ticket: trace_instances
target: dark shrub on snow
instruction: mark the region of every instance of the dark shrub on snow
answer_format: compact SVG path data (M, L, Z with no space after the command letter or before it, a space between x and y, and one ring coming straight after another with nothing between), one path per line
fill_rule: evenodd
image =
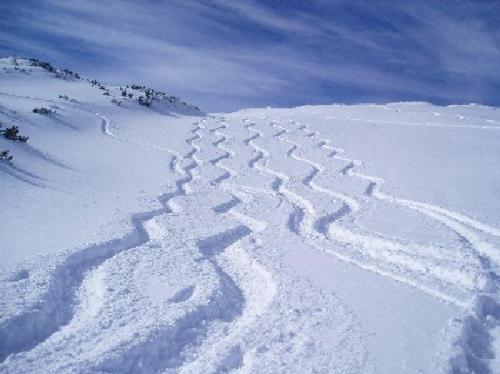
M50 114L54 112L53 110L42 107L38 108L34 108L32 112L38 114L42 115L46 115Z
M19 135L19 130L18 126L13 126L11 127L1 131L2 135L7 139L20 142L27 142L28 138L29 137Z
M9 154L9 150L1 150L0 153L0 160L4 160L9 161L13 159L13 156Z
M145 98L142 96L141 95L138 99L138 103L141 105L148 107L152 106L151 105L151 100L149 98Z

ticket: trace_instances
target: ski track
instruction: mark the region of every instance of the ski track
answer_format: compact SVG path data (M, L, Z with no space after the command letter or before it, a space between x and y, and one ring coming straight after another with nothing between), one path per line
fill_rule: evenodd
M285 184L288 177L284 174L269 168L261 165L261 161L270 156L269 152L263 148L255 144L254 140L264 137L264 133L260 130L254 129L255 123L248 121L245 127L249 131L254 132L257 137L253 137L246 143L254 149L256 155L254 159L249 163L249 167L253 168L262 172L270 174L274 176L275 180L272 185L274 192L288 200L291 204L293 208L293 212L290 215L288 221L288 226L292 232L297 233L305 229L305 235L315 235L310 228L314 224L309 219L305 228L303 228L304 219L309 218L312 214L306 215L305 212L308 211L314 215L314 209L309 202L286 188Z
M234 209L243 202L234 188L227 185L228 180L237 176L237 172L220 163L224 160L234 156L233 152L223 146L227 140L227 136L221 133L227 126L220 120L223 124L208 131L220 137L217 141L211 143L225 154L209 161L209 164L224 171L224 175L229 175L218 186L221 190L226 191L233 197L230 201L213 207L213 211L220 214L229 214L242 224L237 227L214 237L204 238L200 243L200 252L204 255L209 257L212 264L221 278L227 283L232 283L235 290L240 293L241 307L239 313L234 316L235 321L229 333L225 335L223 340L203 351L195 361L183 366L180 372L187 373L212 372L219 368L221 359L235 349L240 350L238 343L247 327L251 325L269 306L276 291L276 285L270 273L252 260L238 244L239 240L255 231L260 232L266 228L266 223L254 219ZM229 246L220 247L220 241L224 242L228 235L233 238L231 245L237 245L231 248L233 253L229 261L237 271L233 271L232 276L228 275L214 259L214 254ZM247 273L249 268L255 270L245 278L240 275ZM235 238L234 231L241 233ZM236 283L233 278L240 278ZM262 292L262 284L264 288L265 292ZM237 366L244 364L240 362Z
M145 367L154 372L165 369L167 364L159 365L172 360L172 355L167 354L159 360L156 353L149 357L145 352L161 350L165 352L172 341L186 341L178 337L186 330L199 329L198 335L206 340L211 340L203 326L204 321L213 321L219 319L232 324L231 331L215 344L203 349L193 362L179 364L180 373L198 373L202 371L214 371L221 365L220 360L235 349L240 349L237 343L245 329L253 323L259 314L263 313L272 300L276 287L270 274L248 256L238 245L241 240L251 234L253 230L262 231L265 225L233 209L243 201L231 189L221 187L225 179L216 185L223 190L229 190L234 198L228 203L212 207L213 211L220 214L230 214L243 224L222 232L199 239L197 244L202 257L212 265L220 281L221 287L218 298L201 307L202 313L199 309L176 322L174 329L163 330L155 335L154 339L149 340L124 354L119 361L121 368L125 367L127 372L133 372ZM208 161L196 159L197 166L205 164L220 168L231 178L236 175L236 171L218 164L224 159L231 157L232 153L221 145L227 138L217 132L226 126L220 126L209 131L222 137L211 145L224 151L224 155ZM196 135L186 140L194 149L185 156L194 159L200 148L194 141L202 139L198 132L203 128L199 126ZM187 343L183 346L178 346L171 353L179 355L181 350L194 343ZM224 260L229 264L228 270L223 266ZM264 289L268 292L262 292L262 284L268 284ZM101 366L106 369L110 368L109 363ZM122 367L123 361L132 363ZM184 321L189 321L189 326L184 326ZM203 340L194 345L204 345ZM248 280L240 274L248 274ZM254 269L253 273L248 273L248 269ZM173 337L171 330L176 331Z
M387 243L383 242L379 248L368 249L375 250L374 259L375 265L357 260L354 258L329 248L322 237L333 232L331 225L346 215L358 210L358 205L354 199L316 185L312 186L312 179L309 183L309 187L318 192L326 193L344 202L343 206L336 212L323 217L319 217L312 203L306 198L290 190L286 185L289 181L285 174L268 167L256 164L256 169L277 177L272 187L275 192L283 196L293 207L293 211L290 215L288 222L289 230L300 236L310 245L341 260L348 262L390 278L413 286L431 295L460 306L467 308L468 304L455 299L443 292L426 286L393 272L384 269L388 264L384 262L380 263L380 256L375 251L383 249L387 250ZM356 246L363 242L368 248L372 241L347 230L343 230L344 235L341 241ZM266 158L270 156L270 152L250 141L249 145L259 154ZM253 128L256 124L246 119L247 124L245 126L248 130L258 134L260 139L265 136L263 132ZM280 140L293 145L287 153L288 157L294 158L293 151L298 148L298 143L291 143L285 139ZM317 168L323 170L322 166L307 159L307 164L312 165ZM301 130L305 129L310 134L312 134L305 125ZM400 248L392 249L398 251ZM335 236L339 236L337 231Z
M150 332L148 338L138 344L133 343L117 357L112 357L98 364L97 369L114 372L160 372L171 366L171 362L177 362L177 365L181 365L183 361L179 357L183 350L197 338L185 336L191 331L198 329L197 336L201 339L206 333L206 327L203 322L209 319L232 319L234 313L238 313L241 306L241 296L235 284L222 270L213 259L209 251L216 252L215 246L205 246L201 241L198 248L203 257L211 263L221 280L221 289L216 298L207 304L202 304L175 321L174 325L166 328L157 329ZM191 171L199 167L201 163L195 156L199 151L199 147L193 142L201 138L200 132L205 128L199 123L195 123L196 128L192 130L193 136L184 141L193 149L182 157L191 161L184 169L187 177L178 181L178 193L174 193L171 198L181 197L194 192L188 184L196 179ZM226 243L220 243L218 250L223 250L235 241L247 234L238 228L221 234L217 238L226 238ZM234 299L238 305L232 310L224 311L217 308L217 305L221 304L227 299ZM182 171L174 158L170 167L178 172ZM176 211L180 213L183 209L176 206Z
M500 126L482 125L465 124L461 125L455 124L433 123L423 123L402 121L380 120L356 118L352 117L336 117L328 116L324 119L333 120L345 120L355 122L362 122L380 124L389 124L399 126L419 127L442 128L457 128L461 129L482 130L500 130ZM470 119L477 120L479 119L472 118ZM497 121L492 123L498 123Z
M478 350L477 339L491 341L489 331L499 325L500 317L500 308L498 300L497 270L500 262L498 249L478 235L477 231L498 237L498 229L461 214L431 204L388 196L378 190L384 181L380 178L364 175L354 170L362 165L361 161L342 157L343 150L329 146L330 140L321 138L318 146L328 151L328 156L348 163L340 172L342 176L359 178L368 182L365 192L365 196L392 203L404 208L408 208L439 222L458 235L466 250L480 262L483 271L478 275L470 274L471 281L460 279L460 273L454 274L448 270L439 269L438 278L445 276L442 280L452 285L454 280L463 281L461 287L470 288L476 292L473 300L469 302L456 299L447 293L391 271L384 270L384 261L401 261L392 254L385 258L381 251L388 242L382 242L380 247L372 247L381 241L339 228L336 224L342 217L359 211L359 205L354 199L314 184L314 179L324 170L323 166L311 160L296 156L295 151L301 148L300 144L283 138L287 131L275 121L271 121L269 125L279 130L273 137L292 146L285 156L309 165L312 169L301 181L316 192L326 193L344 202L344 206L337 212L321 217L312 225L318 232L329 233L333 238L354 246L360 245L373 254L376 258L375 265L362 263L355 259L332 250L319 241L311 229L312 216L316 214L314 208L306 198L298 195L285 186L289 178L279 171L257 164L271 155L268 151L253 142L266 135L261 131L254 128L255 123L245 118L246 123L245 127L256 134L248 140L248 145L253 147L258 156L252 166L277 177L272 189L281 194L295 207L288 224L291 231L304 237L309 244L342 260L349 262L417 288L424 292L443 300L465 308L470 311L470 316L464 323L463 335L456 344L461 352L458 356L465 359L470 370L485 371L485 360L492 358L488 344ZM313 139L317 137L318 133L301 124L298 129L306 134L305 138ZM419 268L418 262L416 267L408 269L412 272L428 272L428 268ZM451 368L457 369L461 358L450 360ZM403 266L413 265L403 258ZM392 250L398 250L392 244Z
M476 372L487 372L486 360L491 358L490 348L488 343L478 348L477 340L492 342L488 332L500 324L500 306L498 294L498 270L500 262L499 250L490 243L480 237L477 232L481 232L499 238L500 230L459 213L427 203L392 197L380 191L381 187L384 182L381 178L370 176L354 171L363 165L362 161L341 157L344 151L327 145L332 141L328 139L320 139L318 146L328 151L330 157L349 163L341 171L341 175L359 178L369 183L365 191L366 196L389 202L415 211L443 224L451 231L455 232L473 256L477 258L482 266L482 273L479 280L479 287L472 303L463 303L454 299L443 293L406 279L384 272L377 268L361 266L416 287L434 296L467 308L471 313L464 323L463 335L456 344L459 348L460 353L450 363L453 370L459 370L460 363L464 358L470 370ZM300 160L315 167L318 172L314 172L304 181L310 185L315 176L320 172L321 168L310 160ZM298 129L306 133L306 137L313 138L320 134L305 125L299 125ZM347 239L356 242L356 234L349 233ZM336 228L329 226L328 230L331 234ZM290 151L289 157L299 145L295 143L295 148ZM336 256L342 259L353 262L343 256ZM326 225L335 222L335 217L330 221ZM318 249L325 250L322 245Z
M199 327L201 337L206 333L205 320L236 321L230 333L217 345L205 350L198 359L182 367L182 372L200 372L201 368L219 367L221 358L238 347L237 342L243 332L266 308L272 300L276 287L270 274L235 245L253 231L249 227L262 231L266 225L238 212L230 212L242 201L234 194L234 201L222 208L213 207L214 212L221 214L231 213L234 217L245 223L222 232L202 238L197 243L202 258L211 264L220 281L219 297L208 304L202 305L175 322L174 327L154 332L146 341L132 346L118 357L113 357L98 364L97 370L135 372L147 369L149 373L164 370L187 346L203 344L193 339L180 339L182 335ZM58 268L53 276L52 285L40 305L13 319L2 329L3 359L12 354L29 350L41 344L71 321L75 307L69 300L75 300L77 290L90 270L99 268L104 262L119 254L140 246L151 240L147 227L148 222L161 215L182 211L171 199L182 197L193 192L189 185L195 178L193 171L205 162L195 158L200 148L194 141L201 139L200 133L204 128L199 122L192 131L195 135L185 140L193 149L182 158L191 162L181 168L179 155L173 155L169 164L171 170L185 175L176 182L176 191L160 196L161 208L137 214L132 217L134 230L124 238L111 240L100 245L92 246L71 255ZM220 145L227 138L223 137L213 146L226 152L224 157L212 160L209 164L222 169L232 177L236 172L217 163L232 155ZM103 133L123 142L108 129L109 120L102 116ZM21 342L14 340L19 330L24 331ZM172 340L186 343L172 347ZM268 284L267 292L262 292L262 283ZM225 269L224 263L229 264L230 275ZM36 326L42 326L44 331L35 331ZM220 305L231 305L227 309ZM254 273L249 273L249 269L254 269ZM240 276L248 273L247 278Z
M162 207L145 212L134 214L131 218L132 231L121 238L109 240L77 251L67 256L56 268L52 275L48 289L36 305L3 323L0 329L0 360L3 361L7 357L12 354L28 350L43 342L63 326L70 322L75 308L74 302L76 293L85 276L88 271L99 266L119 253L133 249L149 241L150 237L144 224L158 216L174 212L178 208L169 206L169 199L187 194L187 184L193 180L192 170L198 165L194 162L182 168L182 172L185 176L175 182L177 187L174 192L161 195L158 200ZM171 163L176 163L177 156L173 155ZM102 117L103 122L109 123L106 117ZM105 130L107 135L116 138L113 134L109 135ZM103 129L108 127L103 124ZM18 333L23 330L23 334Z
M346 167L341 170L341 175L355 177L369 182L365 192L367 196L392 203L415 211L439 222L455 233L478 260L482 266L482 272L481 277L485 278L477 291L477 295L472 305L471 314L465 322L463 336L457 344L461 348L463 356L471 370L481 372L488 370L484 362L491 357L489 345L478 348L477 339L490 340L489 331L500 324L500 305L498 297L498 271L500 264L500 251L490 243L479 236L478 231L499 238L500 230L459 213L427 203L390 196L380 191L384 180L380 178L366 175L354 170L364 164L360 161L339 156L345 151L328 146L330 139L320 139L318 146L326 150L330 151L329 156L348 163ZM326 189L320 189L312 185L314 177L322 171L321 165L303 158L293 157L293 152L301 146L282 138L280 133L279 139L295 146L288 155L314 167L313 172L302 181L319 192L326 192ZM455 302L447 296L404 280L405 283L411 284L429 293L448 301ZM307 133L307 137L313 138L318 137L319 133L302 124L298 129ZM328 219L324 226L329 226L328 232L332 232L336 229L329 225L337 220L335 216L332 220ZM346 214L349 214L349 203L345 200ZM457 369L456 360L451 361L452 369Z
M458 370L464 359L473 372L487 372L487 360L491 358L491 330L500 324L500 305L498 295L498 270L500 266L500 252L487 238L500 238L500 229L454 211L427 203L391 196L382 191L383 179L361 173L362 161L344 157L345 151L331 146L331 141L305 125L289 120L294 129L282 126L278 120L266 118L271 134L259 129L256 122L244 117L241 129L252 134L240 141L252 150L253 156L245 161L249 169L272 176L274 180L270 186L261 189L245 185L239 171L227 166L224 161L236 158L236 153L226 145L232 138L225 133L229 126L224 117L218 118L211 129L205 119L195 123L190 136L185 141L191 149L183 155L165 147L120 137L115 133L108 117L73 104L76 109L88 111L101 119L101 133L114 140L167 153L170 157L168 168L180 176L175 182L175 190L158 196L160 207L132 215L130 222L131 230L124 236L81 248L58 258L50 275L50 282L39 300L5 321L0 328L0 372L14 363L19 355L50 343L51 337L72 323L77 309L86 307L86 301L77 297L85 282L103 282L100 269L115 258L136 250L162 233L153 232L150 224L160 217L183 214L207 194L215 193L221 201L215 201L213 206L199 208L211 211L215 220L224 222L224 229L207 227L196 241L199 259L210 265L218 281L218 288L206 303L200 303L167 326L161 326L146 332L147 338L135 342L131 340L118 356L105 357L93 366L93 370L107 372L159 372L174 368L181 373L224 372L234 369L250 371L253 365L246 357L244 338L246 331L258 322L260 316L268 312L280 287L271 272L253 258L248 249L255 246L256 238L272 225L245 212L260 194L270 194L290 204L291 210L286 221L286 229L299 240L311 247L349 263L416 288L437 298L464 308L470 312L464 323L462 336L456 344L459 351L450 361L451 369ZM365 234L346 227L343 221L363 212L363 204L372 199L413 211L441 224L456 234L462 244L461 255L475 259L481 266L479 274L461 269L451 256L452 250L440 246L410 245L394 239ZM329 169L323 163L307 158L307 142L326 152L326 157L346 163L339 171L340 178L353 178L365 184L364 195L354 197L319 184L318 178ZM296 163L304 173L300 181L292 180L276 162L276 158L284 156L285 160ZM313 201L312 196L323 196L342 204L338 210L320 213ZM204 134L218 138L209 143L217 155L203 160L200 156ZM289 146L284 155L273 154L261 144L275 141ZM185 288L170 300L181 303L191 297L194 288ZM448 293L455 286L458 295L474 293L473 301ZM496 126L453 125L476 129L500 129ZM336 250L337 243L346 244L351 251L344 252ZM206 178L204 172L221 171L215 178ZM92 302L84 313L90 320L93 315ZM20 271L11 281L18 281L28 276ZM402 123L413 126L441 126L437 124ZM422 281L428 278L436 281L430 286ZM352 121L389 122L346 118ZM305 143L297 141L296 130ZM195 353L194 357L184 354L188 350ZM98 294L91 296L99 299L105 296ZM478 339L485 343L478 347ZM230 196L224 202L221 196Z

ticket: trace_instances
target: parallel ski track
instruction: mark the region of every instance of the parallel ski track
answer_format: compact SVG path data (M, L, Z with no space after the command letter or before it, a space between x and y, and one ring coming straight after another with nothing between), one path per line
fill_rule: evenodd
M358 235L342 229L332 233L331 225L337 218L349 213L358 209L357 203L353 204L353 199L349 197L346 200L345 195L330 191L330 195L342 200L348 207L350 203L354 208L341 210L341 214L336 214L331 217L316 218L316 212L313 205L305 198L290 190L286 185L288 178L285 174L256 163L255 168L275 176L276 180L273 187L276 192L283 195L294 207L294 212L290 215L289 226L291 231L303 237L309 245L328 253L342 260L410 285L434 296L465 308L471 307L469 303L452 297L446 293L431 287L426 286L406 277L401 276L396 272L384 270L388 263L374 264L362 262L340 252L330 249L321 238L318 231L325 231L325 225L329 228L328 232L337 235L341 233L345 234L342 241L350 242L354 245L361 243L352 243L351 235L364 239ZM254 138L248 142L260 157L260 161L269 156L269 152L254 143ZM254 129L255 123L247 121L246 128L260 137L265 136L260 130ZM379 257L381 251L388 250L387 245L379 239L378 242L381 247L377 249ZM307 159L307 163L318 170L313 174L318 174L323 167L318 168L319 164ZM296 144L292 144L292 148L287 154L292 157ZM391 251L405 249L400 245L390 249ZM325 189L315 184L315 190L320 192ZM306 178L305 182L310 185L313 178ZM421 271L425 269L416 268L412 271ZM374 257L372 262L378 263L378 259ZM315 135L308 132L309 138ZM278 133L277 139L284 133Z
M234 200L223 207L218 205L211 208L216 214L228 214L242 223L224 231L211 234L198 240L197 244L202 258L211 264L220 281L220 292L207 305L201 305L187 316L175 322L172 328L163 329L155 333L151 340L146 341L138 346L132 346L117 363L122 370L125 366L129 372L140 371L143 365L156 372L167 368L167 363L178 360L177 370L181 373L215 372L222 365L221 361L231 352L241 350L239 343L246 329L255 322L258 316L266 311L276 292L276 286L272 277L262 266L253 261L243 248L246 238L252 235L254 230L261 230L265 227L264 223L252 219L234 209L242 201L232 188L225 186L225 180L236 175L235 171L220 164L221 161L233 155L221 145L226 139L224 135L211 145L225 152L223 156L210 160L203 160L198 157L201 148L196 141L202 139L201 132L208 128L199 124L194 136L186 140L193 148L183 157L191 159L200 171L207 167L218 167L230 176L210 185L230 193ZM176 345L174 349L168 349L172 341L178 341L177 337L194 329L199 337L181 345ZM219 330L208 329L212 321L218 320L230 324L229 332L222 334ZM187 362L180 358L181 352L189 346L198 352L195 360ZM159 348L166 351L165 357L159 359L156 354ZM218 135L217 131L226 127L222 125L209 131ZM109 370L110 363L105 363L102 367Z
M348 166L342 171L343 175L355 177L368 181L369 185L364 194L368 196L413 210L439 222L455 233L469 250L472 256L477 258L483 269L481 276L485 277L486 281L480 283L481 287L476 290L477 294L472 304L462 305L472 312L464 324L464 330L462 340L456 343L461 349L471 371L479 371L488 370L484 361L491 358L489 345L479 348L475 339L485 339L485 336L489 336L489 331L500 324L500 312L499 289L498 281L499 277L498 271L500 267L500 249L495 247L477 233L481 233L495 237L500 237L500 229L481 222L467 216L442 207L423 202L394 197L381 192L381 188L384 182L382 178L375 177L363 174L355 170L364 164L360 161L339 156L345 151L327 145L332 142L328 139L321 138L318 146L330 152L330 157L348 162ZM303 125L300 129L313 137L318 137L319 133ZM491 337L486 338L491 343ZM450 366L454 366L453 359Z
M254 262L239 243L243 239L248 235L265 230L267 223L252 218L240 212L235 208L243 202L234 186L230 186L228 182L231 178L235 178L239 174L234 170L222 164L223 160L234 156L234 152L222 146L227 140L227 136L219 131L226 129L227 125L220 119L218 123L223 124L209 130L220 138L211 144L216 148L224 152L223 155L208 161L210 165L221 169L230 176L217 184L218 188L232 195L232 199L227 203L212 208L217 214L229 214L242 224L235 229L231 229L218 235L223 237L235 230L245 233L231 242L231 247L211 249L215 252L229 252L229 263L239 271L239 275L233 274L240 279L236 281L224 272L223 268L213 256L210 261L219 274L225 274L226 280L231 280L241 293L243 303L240 315L236 317L229 333L225 335L223 340L205 349L195 361L182 366L180 373L198 373L204 371L216 371L221 360L232 350L240 350L238 343L242 337L246 329L256 321L258 317L266 311L273 299L276 289L276 285L271 274L260 265ZM215 243L221 240L214 240L211 236L200 240L200 251L206 252L204 242ZM252 268L253 273L242 277Z

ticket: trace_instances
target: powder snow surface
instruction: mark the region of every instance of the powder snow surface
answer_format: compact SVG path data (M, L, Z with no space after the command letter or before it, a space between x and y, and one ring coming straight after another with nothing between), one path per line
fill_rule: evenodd
M9 149L14 159L0 162L0 363L0 373L204 373L227 372L276 373L492 373L500 371L500 311L498 289L500 266L500 110L477 105L439 107L424 103L310 106L290 109L247 109L236 113L206 115L186 104L154 103L150 108L138 105L137 100L122 97L119 88L108 87L109 96L83 79L59 76L23 61L1 59L0 64L0 121L4 128L15 124L30 140L24 144L0 138L0 149ZM47 116L31 113L36 106L55 110Z

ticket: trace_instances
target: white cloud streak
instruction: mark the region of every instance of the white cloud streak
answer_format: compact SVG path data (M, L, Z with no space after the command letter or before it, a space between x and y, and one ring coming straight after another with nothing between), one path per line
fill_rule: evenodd
M0 33L0 42L14 44L18 50L39 53L52 59L72 63L72 67L109 77L117 83L127 83L133 80L153 83L170 92L199 100L211 110L233 109L243 103L289 104L351 100L354 95L364 91L378 102L387 98L421 98L456 101L482 96L488 81L498 82L500 59L500 38L498 32L488 30L480 18L465 19L429 6L419 7L403 4L390 9L364 5L359 20L354 17L356 10L347 10L317 1L315 7L325 12L304 12L292 7L273 8L254 1L217 0L210 2L173 0L167 3L123 1L104 4L98 0L64 2L46 0L35 6L18 6L16 19L0 20L0 26L6 25L19 30L21 21L28 33L9 32L7 26ZM91 66L79 64L76 50L80 44L83 53L96 56ZM345 92L335 91L335 96L331 94L331 87L341 87ZM462 92L467 85L478 91ZM436 81L440 82L444 90L436 90ZM399 16L407 17L411 22L400 21ZM456 75L461 77L455 81L447 81ZM69 43L72 49L73 56L66 49ZM36 33L45 36L37 40Z

